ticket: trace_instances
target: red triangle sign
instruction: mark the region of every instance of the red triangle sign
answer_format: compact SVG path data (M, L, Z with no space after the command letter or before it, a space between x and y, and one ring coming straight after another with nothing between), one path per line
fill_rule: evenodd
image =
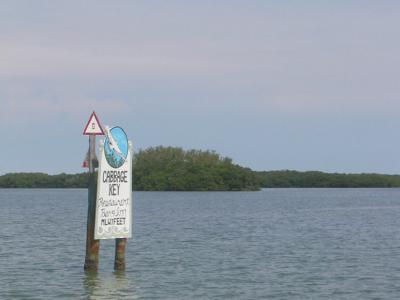
M90 117L88 123L87 123L83 132L83 135L104 135L104 132L101 126L97 116L94 110Z

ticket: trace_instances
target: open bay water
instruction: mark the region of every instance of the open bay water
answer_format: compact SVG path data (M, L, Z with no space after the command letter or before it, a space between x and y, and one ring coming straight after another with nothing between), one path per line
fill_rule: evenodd
M127 241L127 267L124 273L113 272L114 240L101 240L100 245L100 266L97 274L86 274L83 270L85 250L87 202L87 191L68 189L2 189L0 193L0 299L400 299L400 189L269 189L258 192L134 192L133 197L133 238Z

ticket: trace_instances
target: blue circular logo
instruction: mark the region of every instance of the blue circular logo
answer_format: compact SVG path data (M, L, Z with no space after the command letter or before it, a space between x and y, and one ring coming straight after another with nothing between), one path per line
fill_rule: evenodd
M117 126L110 129L105 127L105 132L106 138L104 142L104 146L105 156L107 161L110 166L114 168L118 168L122 166L125 162L127 158L128 154L128 139L126 134L122 128Z

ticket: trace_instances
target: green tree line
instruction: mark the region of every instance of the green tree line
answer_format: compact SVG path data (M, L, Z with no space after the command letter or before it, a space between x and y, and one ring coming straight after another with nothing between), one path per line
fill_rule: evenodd
M186 151L181 148L161 146L142 150L134 154L133 161L133 186L134 190L157 191L224 191L259 190L259 178L251 169L242 167L233 163L230 158L222 157L214 151L210 151L190 150ZM88 184L88 173L50 175L42 173L11 173L0 176L0 188L85 188Z
M84 188L88 186L88 173L72 174L66 174L50 175L42 173L11 173L0 176L0 188Z
M266 188L288 188L292 187L307 188L355 188L374 187L378 188L395 187L400 187L400 175L368 174L352 174L330 173L326 173L315 171L300 172L298 171L285 170L281 171L272 171L256 172L259 179L259 186Z
M147 191L231 191L258 190L262 188L288 188L292 187L307 188L324 188L395 187L400 187L400 175L366 174L351 174L325 173L316 171L302 172L288 170L278 171L265 171L259 172L234 164L230 158L224 157L213 151L189 150L183 150L183 148L158 146L138 151L133 158L133 189ZM0 176L0 188L86 188L88 184L88 173L50 175L42 173L10 173Z

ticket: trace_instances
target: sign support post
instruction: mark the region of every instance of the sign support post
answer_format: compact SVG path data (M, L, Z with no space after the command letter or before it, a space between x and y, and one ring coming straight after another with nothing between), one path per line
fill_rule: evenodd
M89 270L97 271L98 267L99 253L99 240L94 240L94 224L95 220L96 198L96 184L95 165L97 160L95 154L96 135L89 135L89 176L88 199L88 205L87 228L86 253L84 269Z
M115 253L114 270L118 270L121 271L125 270L125 251L127 239L125 238L116 238L115 247Z
M99 247L100 245L99 240L94 239L95 216L96 208L97 186L97 181L95 169L98 165L98 161L96 157L96 135L102 135L104 134L95 112L93 112L83 132L84 135L89 135L89 152L88 159L89 175L88 198L87 232L85 261L84 270L89 271L98 271L99 251Z

